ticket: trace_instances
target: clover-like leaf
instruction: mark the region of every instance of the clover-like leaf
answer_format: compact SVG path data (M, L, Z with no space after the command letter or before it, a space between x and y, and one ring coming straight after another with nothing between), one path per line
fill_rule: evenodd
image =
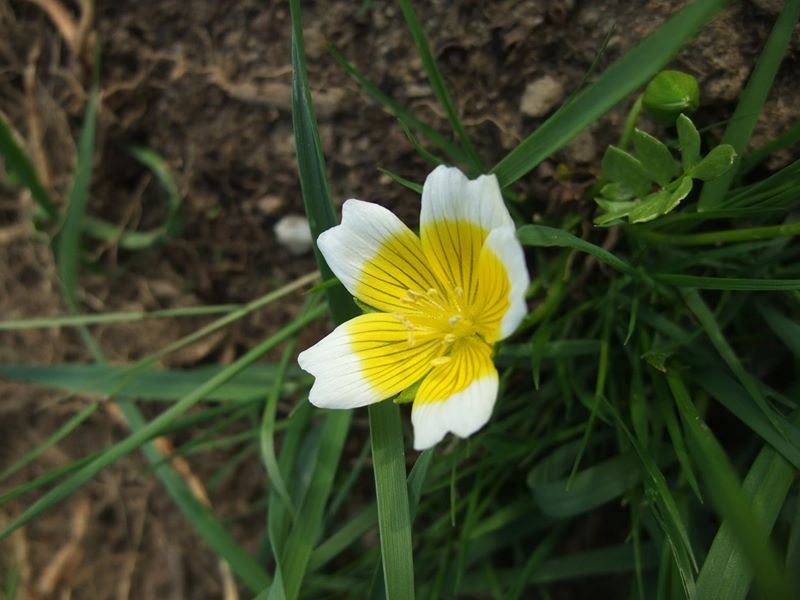
M600 191L603 198L613 202L622 202L631 200L637 196L630 187L623 183L619 182L613 182L604 185Z
M623 222L633 208L639 204L639 201L628 201L614 202L606 201L597 197L595 201L605 212L595 218L594 223L599 226L609 226L618 224Z
M727 144L721 144L710 151L702 160L689 170L688 174L693 178L705 181L713 180L726 172L732 165L736 157L736 153L731 145Z
M646 171L656 183L663 187L670 183L677 174L678 166L667 146L657 139L646 132L636 129L633 135L633 141L637 157Z
M670 212L679 205L681 201L687 197L693 188L693 179L689 176L684 176L679 179L676 187L670 192L669 199L662 208L662 215L668 214Z
M681 151L682 164L685 171L689 170L699 162L701 142L699 133L691 120L685 114L681 114L676 121L676 126L679 144Z
M628 153L613 145L608 147L602 161L602 167L603 175L611 181L624 184L637 196L644 196L650 191L652 178L648 174L640 161Z
M666 190L660 190L644 197L638 205L630 211L628 218L631 223L640 223L650 221L662 215L663 207L669 203L670 196L670 192Z

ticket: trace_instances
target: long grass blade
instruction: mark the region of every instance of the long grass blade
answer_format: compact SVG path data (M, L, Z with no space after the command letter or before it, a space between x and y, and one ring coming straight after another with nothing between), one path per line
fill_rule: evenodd
M378 87L373 84L359 71L334 47L329 45L328 49L332 56L339 66L363 88L366 93L408 127L418 132L445 153L452 160L459 163L465 163L469 160L465 152L456 144L438 132L429 125L423 122L410 111L381 91Z
M697 0L680 11L635 48L627 53L604 72L593 84L577 95L575 99L551 117L515 148L492 169L504 188L529 172L614 106L641 87L671 60L680 49L713 15L727 4L728 0Z
M371 407L369 413L378 514L378 518L381 534L381 551L386 597L401 600L414 600L414 582L410 515L405 470L405 454L398 406L392 402L383 402Z
M8 125L0 117L0 155L4 161L8 172L13 175L30 190L32 197L51 222L59 219L59 212L40 180L35 168L24 151L16 141Z
M308 84L303 41L302 21L299 0L291 0L293 81L292 108L298 167L306 210L314 238L322 231L337 224L329 196L324 160ZM311 485L317 488L309 501L301 506L297 523L286 543L282 566L286 598L292 600L296 597L312 551L314 536L318 535L318 528L350 421L350 411L333 411L327 415L323 431L324 454L320 458L319 470ZM398 450L402 453L403 441L398 412L381 414L385 407L373 404L369 408L371 419L379 417L386 428L376 435L390 438L373 441L373 448L389 448L388 452L379 452L373 456L376 478L381 477L383 472L396 473ZM398 481L394 481L389 496L383 487L376 488L379 508L383 504L385 514L408 514L408 497L404 476ZM358 311L342 285L326 289L334 321L340 323L356 315ZM399 556L411 557L411 541L410 530L402 539L386 526L390 524L383 518L379 518L380 538L388 537L407 546L393 549ZM331 273L317 248L316 256L325 280ZM409 575L385 573L385 582L406 581ZM406 569L413 573L413 564L385 564L393 569ZM387 424L388 419L396 421L391 426ZM413 574L411 580L413 594Z
M190 393L182 397L157 417L116 444L81 469L76 473L47 492L25 509L21 515L16 518L0 532L0 539L3 539L20 527L25 525L45 511L59 503L105 468L123 456L134 450L150 439L159 435L164 428L210 393L252 364L264 354L295 333L307 324L307 320L299 319L255 347Z
M678 406L690 443L694 450L694 457L707 484L708 493L717 511L728 525L752 573L756 587L764 598L788 600L795 597L790 590L777 553L768 540L768 534L762 520L755 518L748 499L724 450L697 411L679 373L674 368L667 373L667 381Z
M746 558L730 526L725 521L718 531L710 548L697 580L698 597L711 600L744 600L750 588L751 577ZM756 459L743 483L743 492L749 498L754 515L765 532L771 530L785 502L794 478L794 472L791 465L769 446L763 448Z
M784 7L777 20L747 84L740 94L739 101L721 141L732 146L739 156L743 154L754 130L792 35L795 25L800 17L800 0L786 0ZM720 177L704 184L698 203L698 211L714 210L723 206L729 189L737 174L738 164L734 163L733 167Z
M459 117L437 64L434 58L421 25L411 4L410 0L399 0L399 4L409 30L415 43L416 47L434 94L446 113L451 126L468 156L473 170L479 172L483 171L483 164Z
M630 264L604 249L563 230L539 225L524 225L517 230L517 237L523 245L543 247L563 247L572 248L589 254L619 271L638 279L642 278L643 274L634 269Z

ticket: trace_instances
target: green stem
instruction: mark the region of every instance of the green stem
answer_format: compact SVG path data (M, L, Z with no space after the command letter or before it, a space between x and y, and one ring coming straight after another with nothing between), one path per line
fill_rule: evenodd
M636 100L628 114L625 123L624 129L619 141L618 145L620 149L625 150L629 143L641 112L643 101L643 95L640 95Z
M692 234L672 234L649 231L642 231L638 234L648 241L676 246L715 245L716 244L788 237L800 235L800 222L771 226L767 226L708 232Z

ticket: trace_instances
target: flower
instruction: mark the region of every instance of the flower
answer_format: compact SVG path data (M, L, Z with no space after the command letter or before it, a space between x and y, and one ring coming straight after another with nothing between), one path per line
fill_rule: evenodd
M495 175L485 175L470 181L458 169L439 166L427 177L423 187L419 238L390 211L378 205L353 199L345 201L341 224L320 234L318 245L332 271L355 298L376 310L348 320L298 357L299 366L316 377L308 398L317 407L347 409L379 402L419 383L412 408L415 450L430 448L450 432L465 438L480 429L490 417L498 393L498 375L492 360L493 345L513 333L526 313L524 294L530 282L524 257Z

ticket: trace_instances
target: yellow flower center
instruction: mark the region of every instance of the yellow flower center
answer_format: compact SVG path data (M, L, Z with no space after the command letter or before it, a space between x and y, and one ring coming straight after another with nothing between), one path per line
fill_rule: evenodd
M425 294L409 289L401 301L408 307L408 311L392 313L408 329L408 345L413 347L420 343L438 339L440 343L440 350L431 362L434 367L449 362L451 352L460 340L478 335L478 327L472 309L467 303L463 289L458 287L442 292L435 288L429 288Z

